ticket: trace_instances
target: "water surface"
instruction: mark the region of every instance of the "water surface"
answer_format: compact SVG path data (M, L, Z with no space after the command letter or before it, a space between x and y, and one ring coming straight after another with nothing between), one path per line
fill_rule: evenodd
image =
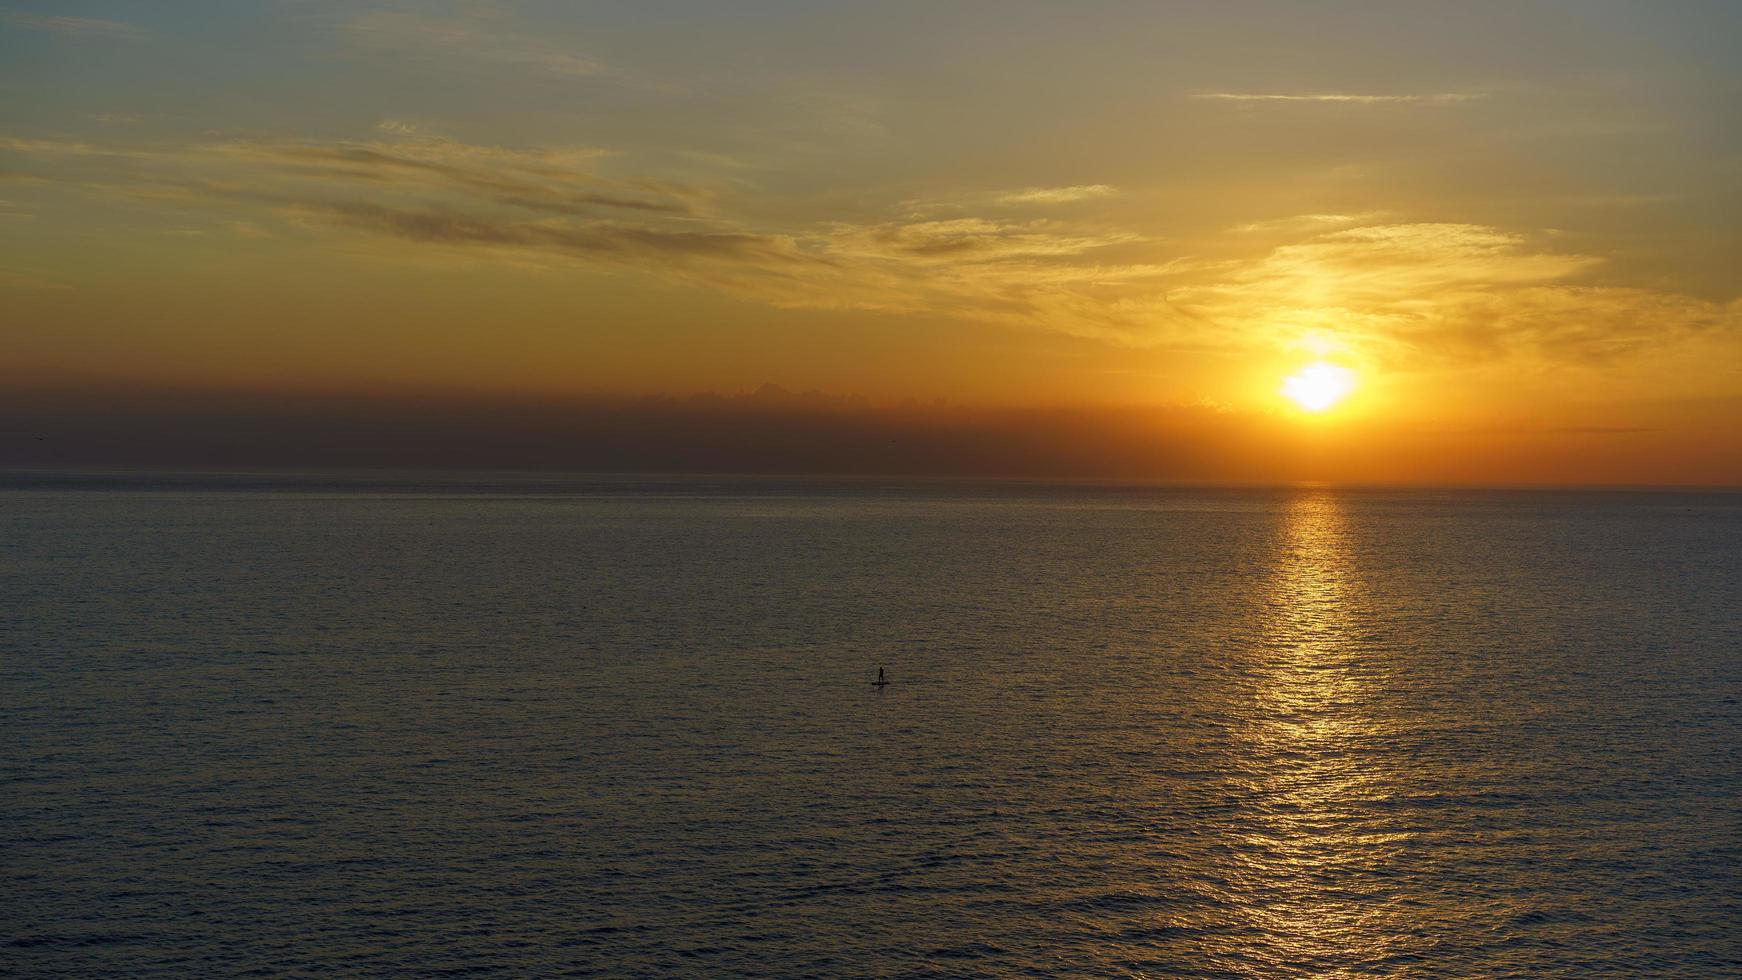
M620 479L13 477L0 494L1 966L29 975L443 972L669 974L1702 977L1742 973L1742 496L1677 494L1235 490Z

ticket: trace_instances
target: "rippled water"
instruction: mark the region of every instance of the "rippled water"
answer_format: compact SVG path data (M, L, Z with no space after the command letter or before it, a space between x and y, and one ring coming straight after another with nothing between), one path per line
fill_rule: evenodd
M0 704L4 709L0 966L25 974L449 971L733 974L1303 976L1719 976L1742 969L1742 496L1182 490L787 483L274 483L32 482L18 478L0 497Z

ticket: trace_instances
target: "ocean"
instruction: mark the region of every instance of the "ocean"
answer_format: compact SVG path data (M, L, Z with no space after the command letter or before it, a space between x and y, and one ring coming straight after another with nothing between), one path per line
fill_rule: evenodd
M0 479L0 970L22 976L349 975L1423 977L1708 977L1742 972L1742 495L1626 492L1226 489L937 482L453 476L181 476L12 474Z

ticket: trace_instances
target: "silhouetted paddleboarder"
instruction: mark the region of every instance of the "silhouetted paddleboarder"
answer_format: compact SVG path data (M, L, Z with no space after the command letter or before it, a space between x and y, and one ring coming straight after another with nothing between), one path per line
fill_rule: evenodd
M880 688L891 683L885 679L883 667L879 667L877 678L871 685Z

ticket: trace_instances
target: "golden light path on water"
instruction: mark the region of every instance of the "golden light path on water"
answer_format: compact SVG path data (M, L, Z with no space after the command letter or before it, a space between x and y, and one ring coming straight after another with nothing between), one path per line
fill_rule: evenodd
M1392 795L1394 773L1365 749L1378 733L1367 707L1378 674L1371 649L1359 641L1355 610L1360 604L1361 583L1351 563L1343 504L1331 491L1307 491L1290 502L1281 530L1263 664L1258 665L1252 723L1247 734L1260 796L1267 804L1237 848L1236 903L1265 942L1246 954L1261 960L1264 975L1342 976L1349 963L1386 961L1407 931L1374 891L1384 873L1383 860L1401 835L1363 826L1355 811L1366 811L1366 802Z

